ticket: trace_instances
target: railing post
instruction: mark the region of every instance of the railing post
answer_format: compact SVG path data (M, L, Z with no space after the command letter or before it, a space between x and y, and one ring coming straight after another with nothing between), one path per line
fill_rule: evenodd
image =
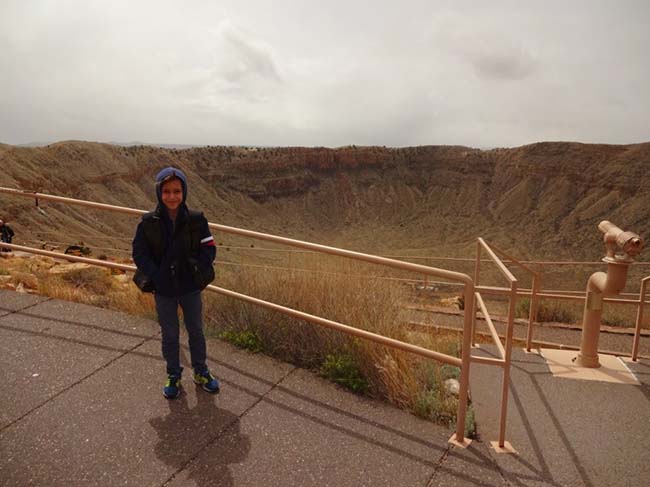
M477 249L475 265L474 274L474 284L477 288L479 285L480 272L481 250L481 245L479 240L477 240Z
M507 327L505 349L505 363L503 369L503 377L501 401L500 422L500 426L498 444L499 448L505 448L505 440L506 422L508 402L508 392L510 380L510 372L512 349L512 345L514 322L514 314L517 297L517 286L516 282L512 282L509 303L508 323Z
M531 352L533 332L533 325L537 320L538 303L539 299L537 295L539 291L539 275L535 274L533 278L530 303L529 312L529 320L527 333L526 346L526 351Z
M474 286L477 287L479 286L480 271L481 251L481 245L479 240L477 240L477 249L475 265L474 274ZM476 310L475 305L473 311L472 317L473 316L471 328L471 348L476 346L475 340L476 318ZM468 306L467 301L464 306Z
M632 361L637 361L638 357L640 336L641 328L643 319L646 291L648 279L650 279L650 276L642 279L638 305L634 339L633 341L632 356Z
M474 297L475 287L473 283L466 283L464 293L465 306L463 336L463 340L461 354L462 361L459 392L459 401L457 413L457 426L455 436L451 438L456 443L466 447L470 441L465 439L465 431L466 415L468 404L469 388L471 345L471 331L473 322L471 312L474 307Z

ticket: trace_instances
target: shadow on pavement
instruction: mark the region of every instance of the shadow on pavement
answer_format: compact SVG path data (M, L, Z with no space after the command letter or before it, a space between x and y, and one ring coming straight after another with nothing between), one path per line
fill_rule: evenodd
M167 415L151 419L149 422L157 433L159 438L154 448L156 456L175 471L174 477L182 470L186 470L187 477L193 480L197 486L220 486L227 487L235 485L228 465L243 461L247 456L250 449L250 441L247 436L240 433L239 418L234 414L215 405L216 396L210 395L196 388L197 403L193 408L189 408L187 392L183 392L179 398L168 402L169 411ZM227 429L229 449L221 449L220 455L207 459L207 465L198 463L195 458L208 446L224 434ZM208 427L214 424L215 430L206 444L197 444L197 429ZM183 453L192 451L195 453L189 460Z

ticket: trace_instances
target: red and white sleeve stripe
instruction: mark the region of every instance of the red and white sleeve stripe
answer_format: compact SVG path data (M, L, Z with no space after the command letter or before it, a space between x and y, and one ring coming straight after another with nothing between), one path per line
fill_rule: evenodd
M209 236L204 238L200 240L201 245L210 246L215 246L214 240L212 236L211 235Z

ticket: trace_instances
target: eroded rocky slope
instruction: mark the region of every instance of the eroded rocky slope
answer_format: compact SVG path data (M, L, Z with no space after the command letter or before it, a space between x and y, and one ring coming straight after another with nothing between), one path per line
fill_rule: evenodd
M378 251L421 251L431 254L472 256L476 237L482 236L524 258L598 259L602 252L596 225L603 218L646 235L650 218L650 143L622 146L551 142L508 149L481 150L449 146L432 146L394 149L381 147L311 148L253 148L209 147L180 150L143 146L125 147L83 142L62 142L39 148L24 148L0 145L0 185L145 209L153 206L153 176L162 167L175 164L187 172L190 183L190 205L204 208L211 221L361 250ZM34 202L1 194L2 214L23 235L31 235L37 230L88 235L88 240L103 233L131 236L135 222L133 217L42 202L45 214L36 210Z

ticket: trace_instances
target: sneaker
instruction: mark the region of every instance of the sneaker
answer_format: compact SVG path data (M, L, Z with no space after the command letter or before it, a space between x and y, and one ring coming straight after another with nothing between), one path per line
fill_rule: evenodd
M181 391L181 376L174 374L168 375L167 381L163 389L163 394L165 398L170 399L175 399L180 395Z
M194 373L193 379L196 384L201 386L204 391L211 393L218 393L220 390L220 386L218 381L215 377L211 375L209 371L201 373Z

